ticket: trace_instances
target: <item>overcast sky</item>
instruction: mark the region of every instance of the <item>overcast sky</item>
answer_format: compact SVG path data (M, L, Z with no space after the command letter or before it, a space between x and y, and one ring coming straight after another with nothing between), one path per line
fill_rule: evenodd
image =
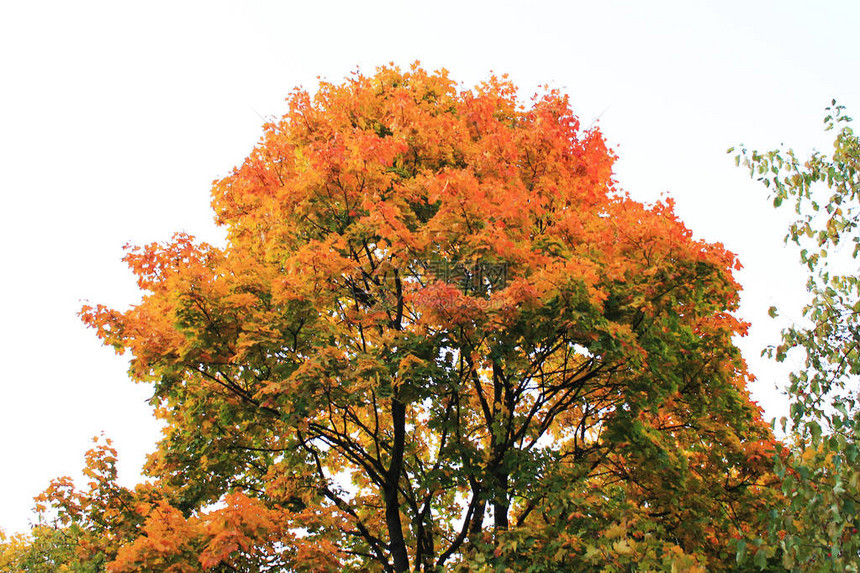
M759 358L761 348L778 340L779 323L766 317L768 306L779 305L786 317L799 317L805 282L794 251L781 245L788 214L774 211L765 194L724 152L740 142L765 150L783 142L800 150L831 149L822 128L823 109L834 96L860 117L860 2L593 2L234 2L4 2L0 8L0 345L0 448L0 527L15 531L27 527L33 497L58 475L78 475L91 438L103 431L119 447L121 482L133 484L160 431L146 403L150 389L128 381L126 359L103 347L75 316L84 299L122 308L138 299L133 278L121 262L123 244L167 240L174 231L186 231L208 241L221 241L208 204L210 184L243 160L259 137L262 120L284 111L283 99L295 85L314 90L317 75L337 83L358 67L367 74L388 61L405 67L419 59L426 68L446 68L467 87L494 73L508 73L527 98L543 83L567 92L584 126L596 120L619 156L617 174L623 188L645 202L666 193L677 201L677 212L698 238L722 242L741 257L744 292L741 316L752 323L751 335L739 342L758 380L751 389L769 417L781 415L783 401L773 387L784 384L785 371Z

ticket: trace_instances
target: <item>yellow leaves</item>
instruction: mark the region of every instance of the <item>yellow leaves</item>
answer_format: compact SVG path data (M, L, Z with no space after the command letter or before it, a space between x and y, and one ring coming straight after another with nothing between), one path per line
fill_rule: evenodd
M801 453L800 457L804 464L808 466L812 466L817 457L821 454L818 448L807 447Z
M620 522L611 526L603 532L604 536L610 539L621 538L627 534L627 527L625 523Z
M397 375L393 383L396 387L402 384L405 380L409 380L414 375L416 370L420 370L426 366L426 361L410 354L401 359L399 362L397 370Z
M707 569L701 566L694 556L687 554L680 546L673 545L668 548L669 556L664 558L664 562L668 560L671 573L707 573Z
M616 553L620 555L627 555L632 553L633 549L627 539L620 539L612 544L612 550Z

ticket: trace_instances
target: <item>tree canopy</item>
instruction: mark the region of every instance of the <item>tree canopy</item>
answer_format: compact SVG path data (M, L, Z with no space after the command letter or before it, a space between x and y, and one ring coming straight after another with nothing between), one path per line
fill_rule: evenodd
M294 90L285 116L265 125L263 138L242 165L213 185L212 206L228 237L221 247L181 234L164 243L128 247L126 259L145 296L127 311L87 305L81 316L106 344L131 355L130 376L152 386L155 414L166 423L165 434L145 468L153 483L107 495L54 486L45 494L68 523L89 532L104 527L115 533L100 550L112 571L512 571L737 570L737 544L762 534L761 509L772 503L772 435L746 390L750 377L733 339L747 328L736 316L739 288L732 273L740 265L722 246L694 239L667 201L647 206L632 200L612 178L613 155L597 129L582 129L565 96L551 89L523 104L513 83L494 77L472 89L461 88L444 71L428 73L416 65L409 71L383 67L371 76L356 74L341 84L322 83L315 94ZM110 521L68 508L109 508Z

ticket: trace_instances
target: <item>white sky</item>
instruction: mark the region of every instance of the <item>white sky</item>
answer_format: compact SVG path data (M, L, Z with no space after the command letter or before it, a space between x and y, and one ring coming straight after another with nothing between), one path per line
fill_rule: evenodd
M468 87L493 72L509 74L527 97L545 82L566 92L585 126L599 116L601 128L619 154L618 178L632 196L649 202L665 191L677 200L677 212L698 237L722 242L739 255L746 268L739 276L745 289L742 316L753 323L751 336L740 343L758 380L752 391L770 416L781 415L781 398L773 388L786 374L758 357L761 347L777 340L779 325L765 314L771 304L783 305L788 316L798 317L804 282L795 253L781 244L787 214L774 212L761 189L724 152L741 141L762 150L784 142L801 150L830 148L822 128L823 109L835 96L860 118L860 3L854 2L616 2L235 2L19 1L0 4L0 428L0 527L18 531L28 524L32 499L54 476L77 475L92 436L104 431L119 448L121 480L131 485L159 433L145 403L149 389L127 381L126 360L101 345L76 317L83 298L121 308L137 299L133 278L120 261L123 243L163 240L179 229L218 242L208 203L210 183L243 160L260 135L261 118L283 112L283 97L298 84L312 89L318 75L337 82L358 66L366 73L391 60L405 67L417 58L428 68L444 67Z

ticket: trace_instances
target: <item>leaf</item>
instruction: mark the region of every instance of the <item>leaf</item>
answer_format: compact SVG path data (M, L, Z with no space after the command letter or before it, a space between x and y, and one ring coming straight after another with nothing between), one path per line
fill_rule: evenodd
M747 545L746 541L742 539L738 539L736 545L736 562L739 564L743 563L746 557Z

